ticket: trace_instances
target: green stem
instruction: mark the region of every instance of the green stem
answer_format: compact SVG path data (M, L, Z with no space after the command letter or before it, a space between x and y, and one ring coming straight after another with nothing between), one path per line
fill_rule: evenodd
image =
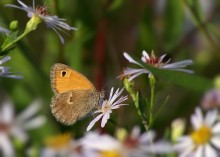
M23 38L32 31L36 30L38 26L42 21L37 15L33 15L29 21L27 22L26 27L23 33L15 39L2 47L1 50L1 52L9 51L12 46L13 48L13 45Z
M151 74L150 75L150 79L149 77L151 92L151 96L149 110L149 129L152 127L153 123L153 117L154 119L153 114L154 103L155 91L155 87L156 81L155 77Z
M148 128L146 117L143 113L143 111L141 111L140 107L139 92L135 92L134 86L134 82L132 81L128 81L128 80L126 77L123 82L124 82L124 85L127 91L130 95L133 101L138 114L140 117L142 121L143 126L145 127L146 131L148 131L149 127Z
M146 130L146 132L149 128L147 124L147 119L146 121L145 117L142 112L139 106L140 106L139 102L140 104L139 98L139 94L137 91L136 96L133 96L132 98L134 102L135 106L139 116L141 117L142 123Z
M4 46L1 50L3 52L8 50L16 43L28 34L29 32L26 31L18 37L16 39Z

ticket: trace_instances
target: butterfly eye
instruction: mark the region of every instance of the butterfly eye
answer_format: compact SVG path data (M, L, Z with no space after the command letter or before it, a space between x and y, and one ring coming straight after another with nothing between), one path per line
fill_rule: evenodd
M65 77L66 73L66 71L62 71L61 73L62 77Z

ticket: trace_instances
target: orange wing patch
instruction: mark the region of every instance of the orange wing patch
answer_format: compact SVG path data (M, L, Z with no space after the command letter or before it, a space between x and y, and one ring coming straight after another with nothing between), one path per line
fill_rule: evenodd
M63 64L57 63L51 69L51 75L50 73L51 81L51 85L54 92L55 93L62 93L73 90L95 90L95 88L91 82L84 76L70 67Z

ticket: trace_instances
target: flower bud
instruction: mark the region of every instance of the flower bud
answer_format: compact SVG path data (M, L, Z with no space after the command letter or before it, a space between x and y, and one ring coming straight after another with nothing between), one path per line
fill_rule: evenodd
M9 26L9 29L12 31L16 31L18 28L18 22L19 21L15 20L11 22Z

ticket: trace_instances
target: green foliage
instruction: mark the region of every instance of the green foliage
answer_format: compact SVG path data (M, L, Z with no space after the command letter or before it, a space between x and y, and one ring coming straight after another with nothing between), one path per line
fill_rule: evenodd
M119 110L113 124L104 131L113 133L119 126L125 126L129 132L134 125L141 125L143 130L155 129L162 130L169 127L172 120L180 115L188 118L194 106L199 105L202 99L202 94L214 87L213 81L219 73L220 61L220 30L219 15L220 5L219 1L211 2L196 0L165 0L161 3L153 0L146 1L106 0L97 0L93 1L87 0L36 0L36 6L46 5L49 9L48 14L63 18L65 23L78 29L76 31L65 29L59 32L65 42L61 43L57 34L53 30L48 28L42 19L34 19L27 16L26 12L14 8L4 7L5 4L18 4L17 0L0 0L0 27L8 26L9 34L0 32L0 60L5 56L11 56L12 60L0 65L0 75L2 71L1 67L10 67L9 71L16 74L21 74L24 78L20 80L0 77L0 102L9 99L14 103L16 115L27 107L36 99L42 99L42 107L39 113L47 118L47 123L40 128L28 132L30 138L27 145L22 145L19 141L13 140L16 149L20 157L29 143L33 147L31 152L32 156L39 156L38 150L43 147L44 140L50 135L71 132L76 138L82 137L89 123L95 117L92 116L73 125L68 127L58 123L50 111L50 105L53 94L50 85L50 69L55 63L60 62L69 65L90 79L94 86L103 88L107 94L113 85L116 89L122 81L116 79L124 67L131 67L123 56L123 52L127 52L139 60L142 50L150 51L155 50L156 56L168 54L164 61L169 58L180 61L185 59L200 60L188 69L194 70L195 74L189 74L178 71L159 69L143 63L144 67L153 73L155 81L152 86L147 73L130 82L125 79L123 84L126 89L125 95L129 95L128 105L125 110ZM31 7L32 1L20 0ZM200 62L205 55L206 62ZM101 128L99 123L96 128Z

